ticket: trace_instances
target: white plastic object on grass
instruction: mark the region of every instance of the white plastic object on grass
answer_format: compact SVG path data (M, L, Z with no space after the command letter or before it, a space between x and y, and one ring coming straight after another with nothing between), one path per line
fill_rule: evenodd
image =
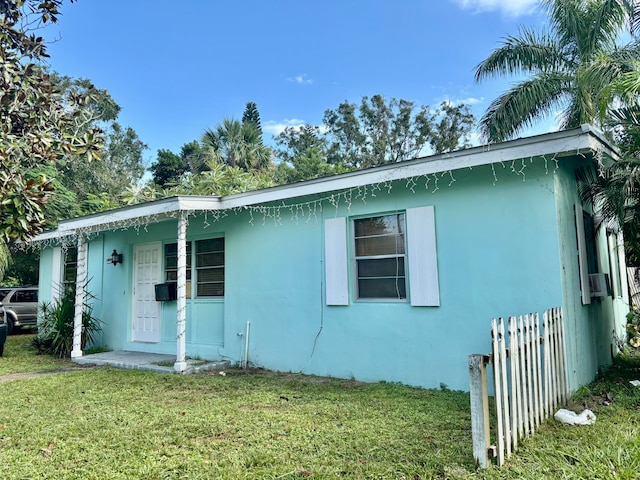
M572 411L564 409L560 409L555 413L554 418L559 421L566 424L575 425L590 425L594 424L596 420L596 416L591 410L585 409L581 414L577 414Z
M632 380L631 379L630 384L635 387L640 387L640 381L638 380Z

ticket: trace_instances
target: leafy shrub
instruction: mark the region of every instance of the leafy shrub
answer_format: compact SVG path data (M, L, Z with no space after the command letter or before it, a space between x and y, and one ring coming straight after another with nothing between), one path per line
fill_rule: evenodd
M59 299L51 303L47 302L40 304L40 321L38 325L38 333L31 344L41 353L46 353L62 357L69 357L73 346L73 338L75 307L75 290L67 287ZM92 316L92 306L85 302L83 309L82 322L81 349L85 349L85 345L94 343L97 335L102 329L100 320ZM84 298L92 298L89 293Z
M640 309L635 308L631 310L627 315L627 322L626 328L627 332L627 336L629 343L632 347L636 348L640 347Z

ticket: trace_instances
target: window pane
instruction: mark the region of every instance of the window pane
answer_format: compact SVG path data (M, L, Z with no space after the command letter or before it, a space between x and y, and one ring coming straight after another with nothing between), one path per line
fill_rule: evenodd
M165 268L165 281L177 281L177 243L170 244L165 244L165 258L164 262ZM192 264L191 253L191 242L186 242L186 276L187 280L191 279Z
M196 262L197 282L196 293L198 297L216 297L224 295L224 238L217 238L213 239L201 240L196 242Z
M14 301L17 302L37 302L37 292L35 291L17 291L14 296Z
M389 235L391 236L368 237L356 239L356 256L370 256L392 254L405 254L405 244L404 235Z
M392 215L388 215L363 219L359 219L355 220L355 233L356 237L368 236L386 234L393 234L404 233L405 214L394 214Z
M224 296L224 283L198 283L197 288L197 296L201 297Z
M220 253L202 253L197 255L197 267L220 266L224 265L224 253L222 252Z
M76 283L77 267L77 248L70 248L66 250L64 258L63 275L63 284L69 285Z
M177 255L173 256L167 256L166 258L165 265L167 269L177 269Z
M394 277L399 276L404 277L404 258L400 257L395 258L374 259L366 260L358 260L357 262L359 278L368 277Z
M362 279L358 280L358 290L359 298L393 298L402 299L406 298L406 289L405 280L402 276L398 278L376 279Z
M215 267L217 268L198 269L198 283L211 282L224 282L224 268L220 267Z
M224 252L224 238L217 238L215 239L210 239L197 241L197 249L198 253L217 252Z

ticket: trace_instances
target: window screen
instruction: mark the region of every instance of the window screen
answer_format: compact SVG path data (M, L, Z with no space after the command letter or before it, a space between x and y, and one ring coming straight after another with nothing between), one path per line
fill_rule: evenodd
M354 220L354 231L357 287L358 299L407 299L405 264L406 251L405 228L405 213L394 214Z

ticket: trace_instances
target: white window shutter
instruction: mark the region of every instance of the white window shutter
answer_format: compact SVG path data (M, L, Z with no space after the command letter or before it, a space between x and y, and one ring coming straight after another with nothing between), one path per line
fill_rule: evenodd
M429 206L406 209L408 255L410 283L411 306L440 306L435 225L434 206Z
M50 300L53 302L59 299L61 295L62 283L62 271L64 259L62 254L62 250L60 246L55 246L52 251L52 265L51 288L51 295Z
M326 305L349 305L348 284L347 243L347 222L345 217L325 219L325 268L326 290Z
M589 285L589 278L587 258L586 247L586 241L584 228L583 211L582 206L575 204L575 219L578 249L578 254L579 272L582 300L582 304L591 304L591 295Z

